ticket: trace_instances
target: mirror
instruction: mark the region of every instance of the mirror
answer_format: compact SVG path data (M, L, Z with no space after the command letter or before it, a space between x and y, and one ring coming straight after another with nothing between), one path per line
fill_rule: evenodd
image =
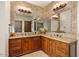
M68 11L65 11L61 13L60 14L60 30L66 32L67 33L71 33L71 27L72 29L71 25L72 25L71 21L72 23L71 19L72 21L71 16L72 18L71 14L71 10L66 10Z
M49 20L37 20L39 21L35 21L35 26L34 24L35 30L33 30L39 32L41 28L45 28L48 32L50 32L51 26L51 21Z
M30 17L24 18L21 17L23 16L19 17L17 14L16 19L14 22L14 29L16 33L29 32L34 32L39 31L40 28L46 28L48 32L52 32L63 33L71 33L71 10L67 10L65 11L60 13L54 14L55 15L51 17L54 17L50 20L45 20L41 19L37 20L34 20L33 17L29 18ZM29 20L30 19L32 20Z
M53 14L51 21L52 19L51 24L51 29L52 27L51 31L59 33L71 33L71 10L67 10L60 13L56 13L54 16Z
M60 13L54 14L55 15L51 17L54 17L50 20L45 20L41 19L37 20L34 20L32 16L23 18L23 16L17 15L16 14L16 19L14 21L14 30L16 33L29 32L34 32L39 31L40 28L46 28L48 32L52 32L63 33L71 33L71 10L67 10L65 11ZM31 17L31 18L30 19L30 17Z
M51 20L46 20L42 19L39 15L28 14L24 14L20 13L22 14L19 13L15 13L15 15L14 20L11 20L11 23L14 28L14 32L16 33L20 33L31 32L39 32L40 30L40 28L44 28L48 31L51 31Z
M12 29L13 29L14 26L14 30L11 30L12 31L16 33L20 33L31 32L36 32L40 30L40 28L44 28L48 31L46 32L50 32L65 33L71 33L71 24L72 26L71 21L72 23L71 18L72 14L71 16L71 11L70 7L66 8L66 6L63 10L62 8L63 11L59 12L61 11L59 11L55 13L54 14L53 16L53 11L50 11L50 10L52 7L49 8L48 12L45 13L43 10L37 7L38 8L34 8L34 5L33 8L29 6L28 7L32 9L32 13L29 14L29 13L16 12L18 5L18 3L14 4L14 3L13 1L11 8L12 6L11 10L12 14L11 12L11 21ZM42 12L44 12L44 15L42 15ZM49 18L54 17L51 19Z

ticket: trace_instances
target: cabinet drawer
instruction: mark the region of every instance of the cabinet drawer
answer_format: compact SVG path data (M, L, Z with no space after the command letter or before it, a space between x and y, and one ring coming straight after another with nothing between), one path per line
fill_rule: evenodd
M21 39L13 39L9 40L11 44L12 43L15 44L13 43L17 43L21 42Z
M9 41L9 45L10 47L14 47L21 46L21 40L19 39L14 39Z
M64 52L62 51L60 51L56 49L56 55L59 56L64 56L62 57L66 56L65 50Z
M63 50L67 48L67 44L62 42L56 41L56 43L55 44L58 49Z
M19 47L10 47L9 51L10 50L17 50L22 48L18 46Z
M56 41L55 44L55 54L58 56L64 56L62 57L67 56L68 56L68 44L67 44L63 42Z
M21 49L10 49L9 54L9 56L20 56L21 52Z

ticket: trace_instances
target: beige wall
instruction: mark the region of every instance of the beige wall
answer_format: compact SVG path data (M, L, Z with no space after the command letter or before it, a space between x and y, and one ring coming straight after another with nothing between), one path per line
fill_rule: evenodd
M77 2L75 1L76 2L72 2L72 33L74 37L74 39L77 39Z
M8 1L9 2L4 1L0 1L0 9L1 7L0 12L0 21L1 19L0 24L0 57L3 57L8 56L8 44L9 34L9 30L10 16L10 2Z
M77 44L77 55L79 58L79 0L77 3L77 41L78 39Z

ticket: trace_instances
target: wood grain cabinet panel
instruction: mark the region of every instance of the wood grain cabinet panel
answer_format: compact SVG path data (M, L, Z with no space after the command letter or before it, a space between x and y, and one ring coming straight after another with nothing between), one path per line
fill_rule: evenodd
M36 50L40 50L41 44L40 37L32 37L33 43L33 49Z
M45 53L49 52L46 50L48 50L47 43L48 45L47 40L45 37L41 37L42 41L42 49Z
M21 39L10 39L9 42L9 56L20 56L22 54L21 47Z
M30 53L35 51L40 50L40 37L29 37L22 40L22 48L23 54L25 54Z
M34 44L33 39L31 38L29 38L29 42L28 47L30 52L29 53L33 52L34 50L33 51L34 46L33 48Z
M30 52L29 44L30 38L22 38L22 53L25 54Z
M42 50L50 56L54 56L54 51L53 53L54 50L54 46L55 48L54 44L54 40L44 37L40 37L42 38Z
M56 56L61 56L66 57L64 56L69 56L69 52L68 54L69 50L69 45L66 43L58 41L55 41L55 52Z
M51 57L55 56L55 41L51 39L48 41L50 42L49 45L49 54Z

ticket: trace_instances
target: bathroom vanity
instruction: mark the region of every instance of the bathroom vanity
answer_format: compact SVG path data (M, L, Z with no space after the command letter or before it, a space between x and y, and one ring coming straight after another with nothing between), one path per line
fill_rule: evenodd
M77 55L76 56L77 52L77 49L76 51L77 47L77 40L71 40L64 38L66 39L62 38L64 39L60 38L55 38L55 37L43 34L38 34L34 35L24 36L20 36L10 37L9 40L9 55L10 57L17 56L21 56L25 54L27 54L40 50L44 51L48 56L55 57L76 57Z

